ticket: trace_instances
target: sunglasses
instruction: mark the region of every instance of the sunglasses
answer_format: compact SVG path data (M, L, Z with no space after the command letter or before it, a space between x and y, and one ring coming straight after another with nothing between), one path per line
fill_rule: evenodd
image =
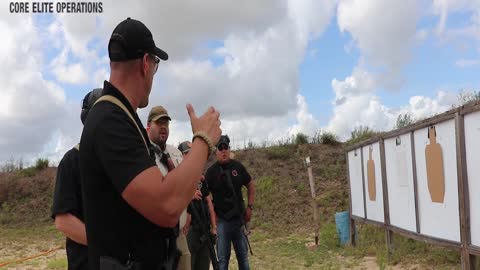
M217 147L218 151L228 150L229 148L229 146L225 144L221 144L221 145Z

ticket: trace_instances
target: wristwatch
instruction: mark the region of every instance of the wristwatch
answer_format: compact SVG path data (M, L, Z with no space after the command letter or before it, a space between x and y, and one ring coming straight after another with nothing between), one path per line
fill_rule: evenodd
M252 210L253 210L253 204L248 204L248 206L246 206Z

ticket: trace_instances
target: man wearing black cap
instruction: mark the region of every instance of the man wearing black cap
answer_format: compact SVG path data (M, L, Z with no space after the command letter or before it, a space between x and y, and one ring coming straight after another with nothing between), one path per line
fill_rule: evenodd
M114 30L111 36L108 47L111 71L109 81L105 81L103 95L89 113L81 138L80 166L86 225L90 269L174 269L178 255L172 228L177 224L181 213L186 208L194 193L209 153L213 149L221 134L219 113L211 106L203 116L197 117L191 105L187 105L194 136L190 154L180 165L164 177L151 157L150 152L151 143L136 111L147 106L154 76L161 59L167 60L169 56L155 45L151 32L144 24L136 20L128 18L120 23Z
M213 198L213 202L217 219L217 250L220 270L228 270L232 242L236 253L239 270L249 270L248 253L248 246L245 229L245 225L250 221L253 207L255 192L255 187L254 182L244 166L238 161L230 158L230 141L228 135L222 135L217 145L217 162L210 167L205 176L206 181ZM248 202L246 210L242 194L242 186L247 186Z
M53 203L51 216L55 222L56 228L66 236L66 250L69 270L88 270L87 239L85 229L81 189L79 163L79 144L66 153L58 165ZM101 95L102 89L94 89L85 96L82 103L81 120L84 125L89 111L95 102Z

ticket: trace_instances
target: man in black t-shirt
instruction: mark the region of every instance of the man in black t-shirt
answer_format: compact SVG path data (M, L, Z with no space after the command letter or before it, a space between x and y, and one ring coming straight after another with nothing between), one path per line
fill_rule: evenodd
M210 167L205 176L205 180L213 197L213 201L216 217L217 215L217 250L220 270L227 270L229 262L232 242L236 253L239 270L249 270L248 253L248 247L245 233L242 229L245 224L249 222L252 214L255 192L255 185L250 175L242 164L236 160L230 159L230 153L229 139L227 135L222 135L217 145L217 162ZM245 208L242 193L242 186L246 186L248 197L248 205L245 211Z
M192 106L188 103L187 108L194 136L191 151L179 167L174 169L164 177L158 168L149 151L151 145L145 130L136 112L138 108L143 108L148 105L153 79L161 60L168 60L168 55L156 46L150 31L144 24L139 21L128 18L116 26L111 36L108 47L111 71L109 81L105 81L103 95L89 113L81 138L80 165L82 189L85 209L85 222L88 242L89 264L91 270L106 269L120 269L129 265L133 269L174 269L177 256L174 236L171 229L178 223L180 215L192 198L208 156L221 134L219 113L211 106L205 114L197 118Z
M76 146L67 152L63 157L58 166L57 171L55 190L51 216L55 222L56 228L65 234L66 238L66 250L69 270L88 270L88 264L87 241L84 220L83 202L81 192L79 161L79 146ZM82 103L81 122L84 123L89 110L97 99L101 96L102 89L94 89L85 96Z

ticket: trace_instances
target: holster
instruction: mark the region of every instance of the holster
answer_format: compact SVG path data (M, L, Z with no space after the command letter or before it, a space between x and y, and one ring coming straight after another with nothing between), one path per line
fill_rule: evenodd
M166 240L166 255L162 263L161 261L156 268L156 270L173 270L177 269L181 253L177 248L175 242L175 238L171 238ZM145 270L144 265L140 262L135 261L129 259L125 264L114 258L106 256L100 256L100 270ZM151 270L151 267L148 267L148 270Z

